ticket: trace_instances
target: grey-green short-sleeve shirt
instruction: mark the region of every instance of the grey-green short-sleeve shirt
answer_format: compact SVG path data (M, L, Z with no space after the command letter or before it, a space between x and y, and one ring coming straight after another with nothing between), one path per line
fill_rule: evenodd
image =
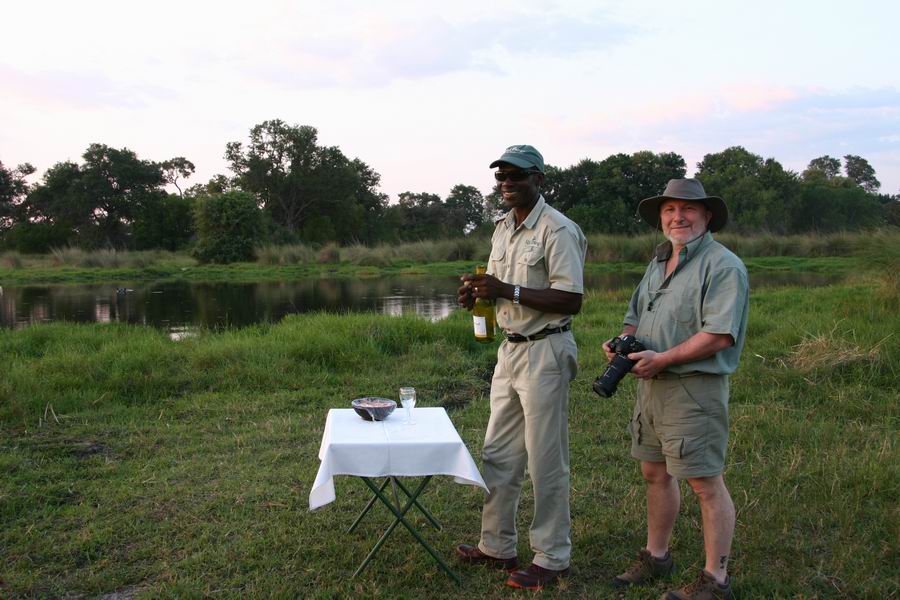
M649 264L642 280L633 295L623 323L637 327L635 337L650 350L661 352L678 345L700 331L717 334L730 334L735 344L705 359L671 366L666 371L678 374L693 372L716 374L730 374L737 368L741 351L744 344L749 304L749 286L746 268L739 258L719 243L708 232L687 245L682 251L678 266L666 284L665 267L672 246L668 241L657 248L657 255Z
M526 219L516 228L513 210L497 222L492 241L492 247L487 272L504 282L534 289L553 289L582 294L584 264L586 252L586 239L579 226L548 204L541 196ZM573 319L570 315L543 312L499 297L496 304L498 325L508 333L532 335L546 328L564 325Z

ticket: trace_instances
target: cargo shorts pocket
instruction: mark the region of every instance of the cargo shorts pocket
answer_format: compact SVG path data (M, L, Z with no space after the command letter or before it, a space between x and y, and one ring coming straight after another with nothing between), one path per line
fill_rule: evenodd
M670 458L689 461L693 457L700 457L706 445L707 441L706 436L687 436L683 437L671 437L662 441L662 451L665 456Z
M642 440L642 428L640 419L641 413L636 411L628 425L628 431L634 444L640 445Z

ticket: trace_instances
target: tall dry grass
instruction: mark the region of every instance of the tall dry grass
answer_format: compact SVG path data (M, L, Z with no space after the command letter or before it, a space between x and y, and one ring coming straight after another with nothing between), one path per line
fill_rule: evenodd
M259 247L255 250L255 254L257 262L265 265L283 265L310 264L316 261L316 252L311 248L303 244L269 245Z
M109 249L87 250L76 247L53 248L48 255L21 255L23 264L29 267L62 267L117 269L139 269L161 264L176 264L182 266L193 266L197 261L185 254L161 250L132 251Z
M0 268L13 269L18 269L22 268L24 264L21 256L16 252L5 252L0 255Z

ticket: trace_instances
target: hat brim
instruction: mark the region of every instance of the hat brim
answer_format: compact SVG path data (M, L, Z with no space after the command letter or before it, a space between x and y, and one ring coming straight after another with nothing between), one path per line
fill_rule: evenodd
M532 169L541 170L531 162L512 157L504 157L496 160L490 164L489 168L495 168L502 164L510 164L516 167L527 170L528 169Z
M669 200L683 200L703 203L712 213L712 217L707 228L709 232L716 232L720 230L728 223L728 209L723 199L715 196L710 196L702 198L680 198L669 196L661 195L643 199L638 206L638 213L644 221L652 227L656 228L660 227L659 209L662 202Z

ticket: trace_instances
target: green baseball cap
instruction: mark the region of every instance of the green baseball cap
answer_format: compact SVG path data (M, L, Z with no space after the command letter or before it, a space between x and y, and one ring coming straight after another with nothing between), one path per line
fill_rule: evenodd
M507 147L502 156L490 164L490 168L494 168L503 163L507 163L522 169L535 169L544 174L544 160L541 154L537 149L530 145L515 145Z

